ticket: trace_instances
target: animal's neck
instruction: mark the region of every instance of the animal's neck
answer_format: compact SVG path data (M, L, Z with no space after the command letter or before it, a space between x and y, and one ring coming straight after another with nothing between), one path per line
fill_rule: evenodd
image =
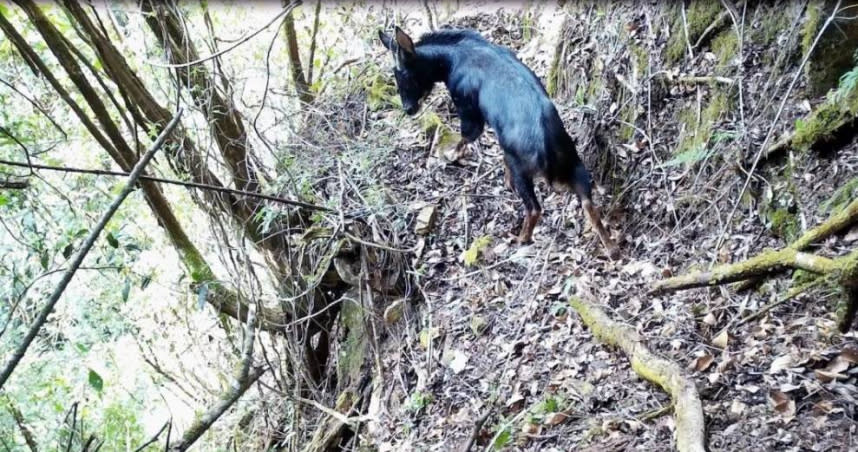
M427 45L418 48L418 53L422 68L427 78L433 82L446 82L448 77L453 59L453 50L449 46L433 45Z

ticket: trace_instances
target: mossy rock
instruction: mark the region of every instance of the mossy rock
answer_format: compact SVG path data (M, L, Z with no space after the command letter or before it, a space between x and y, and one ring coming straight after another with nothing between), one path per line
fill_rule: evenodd
M858 20L837 20L826 29L817 45L813 50L805 68L805 76L807 80L809 94L813 96L823 95L830 89L836 86L841 75L854 66L853 56L858 48ZM806 55L811 49L813 42L827 18L832 13L833 2L814 0L809 3L806 10L805 19L801 29L802 45L802 54ZM841 7L854 11L858 1L846 1Z

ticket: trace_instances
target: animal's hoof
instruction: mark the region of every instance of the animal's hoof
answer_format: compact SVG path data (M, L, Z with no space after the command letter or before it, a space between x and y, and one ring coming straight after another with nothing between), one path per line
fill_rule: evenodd
M608 247L607 251L608 257L612 260L616 260L620 259L621 255L621 252L618 246L614 245L610 247Z
M518 235L515 239L516 242L522 245L530 244L533 243L532 238L531 236L527 236Z

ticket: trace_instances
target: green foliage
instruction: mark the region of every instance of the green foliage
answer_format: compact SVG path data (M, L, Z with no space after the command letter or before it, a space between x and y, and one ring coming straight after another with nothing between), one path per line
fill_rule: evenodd
M96 392L100 393L102 392L104 383L102 377L95 371L89 368L88 375L88 381L90 385Z
M492 447L495 450L501 450L512 442L512 432L510 426L506 426L502 427L498 427L502 429L493 442Z
M669 167L687 164L692 165L707 158L711 154L711 150L706 148L693 148L681 152L677 154L671 159L658 166L659 167Z
M409 398L405 406L406 410L415 414L416 414L428 407L434 399L430 393L426 393L419 391L415 391Z

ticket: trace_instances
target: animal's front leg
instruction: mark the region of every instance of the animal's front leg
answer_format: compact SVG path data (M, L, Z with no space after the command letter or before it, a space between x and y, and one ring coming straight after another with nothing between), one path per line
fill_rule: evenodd
M468 145L477 141L482 133L484 128L484 121L480 112L475 106L467 105L465 101L459 99L459 103L464 105L457 105L457 109L461 124L461 132L462 138L456 147L458 155L464 155Z
M511 170L507 161L504 158L504 183L506 188L511 191L515 190L513 185L512 178Z

